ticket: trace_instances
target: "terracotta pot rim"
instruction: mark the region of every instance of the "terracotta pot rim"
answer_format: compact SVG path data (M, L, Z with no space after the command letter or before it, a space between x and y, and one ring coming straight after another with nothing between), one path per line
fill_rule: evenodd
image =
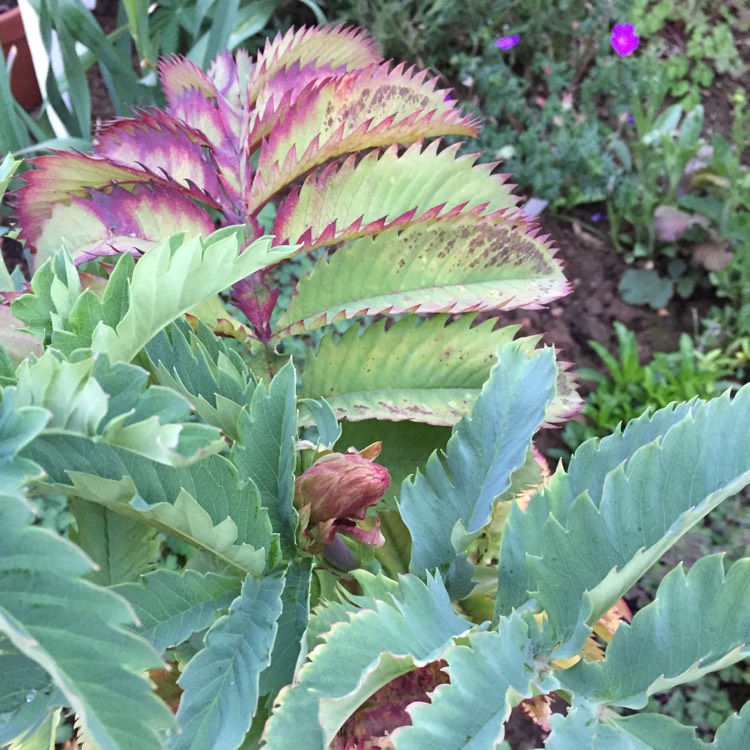
M7 44L25 36L25 33L21 16L20 8L16 7L4 12L0 13L0 43Z

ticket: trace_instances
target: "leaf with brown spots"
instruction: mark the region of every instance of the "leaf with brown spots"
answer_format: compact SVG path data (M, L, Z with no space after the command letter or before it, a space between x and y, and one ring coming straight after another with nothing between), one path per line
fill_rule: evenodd
M466 215L483 217L514 213L518 198L511 193L511 185L506 184L507 175L492 173L494 164L475 164L476 156L457 156L458 144L446 148L438 154L439 140L425 146L420 141L412 145L401 156L395 145L384 151L373 151L358 162L353 156L340 163L334 162L307 178L302 187L292 191L279 207L274 228L277 239L289 238L301 243L308 249L378 233L392 226L404 227L439 217Z
M511 224L475 220L467 216L435 221L427 226L412 226L403 231L393 227L374 237L362 238L338 250L330 259L321 258L309 275L300 280L290 306L278 322L276 330L284 334L294 334L361 315L416 313L461 313L520 308L538 309L569 291L559 263L545 237L537 237L533 230Z
M436 88L437 79L427 80L427 71L415 72L413 68L406 70L402 64L393 69L387 62L350 72L307 87L285 114L282 122L272 129L261 147L256 175L250 195L250 205L260 206L281 189L313 168L343 154L396 143L407 144L422 138L446 135L477 135L476 121L457 110L455 101L445 99L445 90Z

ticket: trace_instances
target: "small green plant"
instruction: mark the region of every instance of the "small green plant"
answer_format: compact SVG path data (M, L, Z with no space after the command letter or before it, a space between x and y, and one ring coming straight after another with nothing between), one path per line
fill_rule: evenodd
M605 372L583 367L577 371L580 378L595 383L595 388L586 398L580 421L567 422L563 432L563 441L573 451L588 438L606 436L645 412L652 412L673 402L686 401L695 397L708 398L716 396L734 383L729 379L736 375L736 361L717 348L705 353L696 348L690 336L681 334L679 350L669 353L656 353L650 362L641 364L637 340L634 333L618 321L614 325L618 343L616 353L612 353L595 340L588 342L601 359Z
M741 0L726 2L714 0L636 0L630 4L629 19L636 24L645 40L644 54L659 61L666 78L669 97L678 100L687 111L699 104L702 98L701 89L710 88L717 73L739 78L747 68L740 53L738 37L750 28L750 20L743 11Z

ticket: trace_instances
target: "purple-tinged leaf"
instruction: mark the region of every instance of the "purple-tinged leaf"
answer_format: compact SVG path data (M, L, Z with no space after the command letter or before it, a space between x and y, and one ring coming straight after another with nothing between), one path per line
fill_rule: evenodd
M271 338L271 332L269 322L281 289L270 287L264 278L265 271L258 271L251 276L236 283L233 287L232 301L235 306L243 312L249 321L254 327L259 339L265 343Z
M363 149L389 145L394 143L407 144L419 139L451 134L472 136L477 134L476 121L462 114L453 101L445 101L445 90L436 89L437 79L426 80L427 71L416 73L413 67L405 71L403 63L394 69L387 63L355 71L308 88L294 103L282 122L271 130L268 139L261 147L256 176L251 190L250 206L261 206L282 188L314 167L341 155Z
M239 222L244 220L244 210L237 213L236 209L242 207L242 185L250 181L252 173L251 165L241 156L243 147L240 141L240 128L235 111L229 118L209 100L204 97L198 90L193 89L185 92L174 105L170 107L170 114L198 131L207 143L211 144L211 156L218 170L218 179L227 194L230 204L235 210L228 209Z
M251 74L253 66L249 53L245 50L238 50L236 56L227 50L217 56L209 67L208 76L215 84L217 92L233 106L244 109L246 108L246 82Z
M417 141L400 156L396 146L380 151L372 151L359 161L353 155L342 162L333 162L307 178L301 187L292 191L279 207L273 231L280 243L284 237L309 249L380 232L395 226L404 227L440 217L470 215L478 217L511 218L515 216L518 197L513 195L505 174L492 174L495 164L475 164L476 155L456 156L460 144L451 145L438 154L439 140L426 145Z
M382 61L376 42L360 29L340 25L334 28L328 27L304 27L298 30L290 29L283 37L279 33L273 41L267 41L265 47L258 55L247 86L247 102L253 104L269 81L281 71L297 62L301 69L313 61L318 67L329 66L333 69L343 65L349 70L365 67L370 64Z
M168 58L162 58L158 65L159 75L168 106L172 106L185 92L194 89L199 91L206 97L210 99L218 99L219 93L216 85L209 77L197 64L182 56L175 55Z
M68 206L74 196L85 197L93 190L102 189L115 184L131 188L141 183L171 188L183 193L191 194L190 190L166 177L140 167L117 164L103 157L61 152L53 155L39 157L33 160L34 169L24 173L23 178L26 184L17 191L17 212L21 228L21 237L34 248L54 210L61 210ZM200 194L200 199L211 207L219 208L212 197Z
M70 204L54 206L50 217L36 243L40 263L55 253L64 240L71 249L76 264L104 255L117 255L124 252L140 254L164 237L179 233L191 236L211 234L215 228L212 220L204 210L178 191L160 186L137 185L133 193L117 185L105 191L93 190L84 198L75 196L70 198Z
M165 113L157 111L141 112L138 118L132 118L116 120L101 129L94 140L94 150L96 155L121 163L146 167L152 172L179 183L198 199L202 199L205 194L212 195L220 204L226 201L217 178L216 168L207 154L211 144L202 133Z
M250 125L247 146L248 153L254 152L260 144L261 140L267 136L282 123L299 98L305 95L309 95L331 79L341 77L346 72L343 66L332 70L329 66L317 67L313 62L300 70L295 62L291 68L282 71L270 81L256 101L254 109L250 113Z

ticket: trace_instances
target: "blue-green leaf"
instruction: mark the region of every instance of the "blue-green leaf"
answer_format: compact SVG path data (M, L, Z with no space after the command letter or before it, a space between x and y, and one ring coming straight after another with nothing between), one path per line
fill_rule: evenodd
M426 584L414 576L400 576L397 590L384 600L356 599L362 608L328 632L323 643L314 649L292 685L281 691L263 736L266 750L321 750L329 744L349 716L376 690L406 672L440 658L454 638L470 630L472 625L454 612L448 594L440 580L429 577Z
M232 452L232 459L243 477L251 479L258 488L264 508L268 511L274 531L280 535L283 551L294 555L297 514L293 506L294 487L295 451L294 444L297 431L296 406L296 373L290 360L272 380L268 389L260 385L255 389L250 407L240 414L238 437Z
M496 747L505 735L504 725L514 704L539 692L548 692L558 686L554 678L542 679L535 671L535 660L539 654L529 633L529 625L516 612L508 619L502 620L498 631L472 633L460 643L446 650L442 657L449 665L445 668L450 677L450 683L439 686L430 696L430 703L418 702L408 708L413 724L394 731L392 736L396 750L422 750L434 747L443 750L479 750Z
M160 652L180 644L193 634L209 627L216 616L217 611L227 608L238 595L241 582L239 578L211 573L202 574L192 570L178 572L159 570L144 576L139 583L130 583L117 586L114 590L131 603L139 621L137 632L149 641Z
M233 750L239 746L250 727L257 706L259 675L269 663L278 627L276 622L282 610L281 594L284 586L283 577L276 575L262 579L247 578L243 584L241 594L232 604L228 614L217 621L209 630L205 639L205 646L188 664L178 682L184 690L177 715L178 730L169 743L170 750Z
M599 662L581 661L559 675L564 686L593 702L639 709L644 708L650 695L668 690L681 683L698 679L705 674L735 663L750 654L750 557L734 563L725 576L722 555L714 555L698 560L686 575L680 565L666 576L657 590L655 600L637 613L631 624L621 623L607 648L604 660Z
M498 360L474 407L471 417L465 417L456 425L446 447L444 463L437 452L432 454L423 473L403 483L400 511L412 537L412 555L410 571L418 575L437 569L443 574L456 597L465 596L470 589L463 551L490 519L494 500L508 488L512 473L523 464L533 435L544 419L546 408L554 400L556 368L553 349L528 351L521 343L513 342L498 349Z

